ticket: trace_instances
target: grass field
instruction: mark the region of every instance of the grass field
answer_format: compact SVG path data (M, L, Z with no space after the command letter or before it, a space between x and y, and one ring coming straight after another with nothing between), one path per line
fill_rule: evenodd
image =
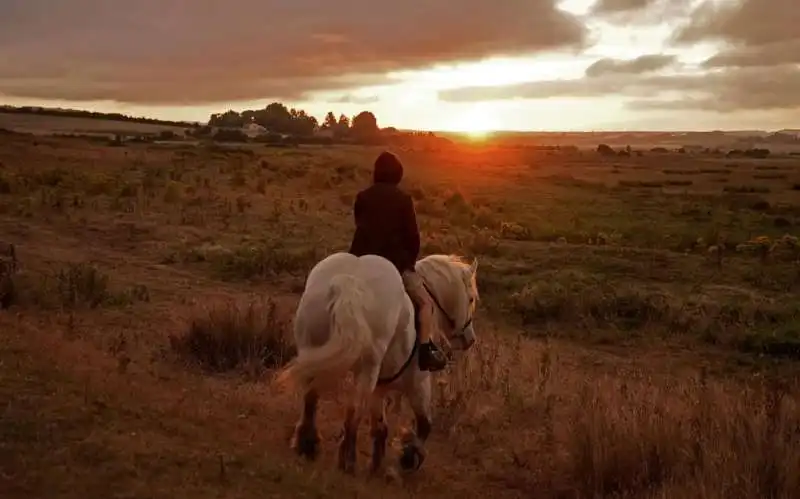
M157 134L164 131L169 131L182 135L185 129L177 126L86 118L27 114L6 113L0 112L0 129L4 129L39 135L66 134L80 134L105 135L112 136L116 134Z
M151 146L108 147L82 140L0 135L0 242L15 244L19 267L15 273L7 256L0 294L12 306L0 312L0 492L3 498L58 497L437 497L445 494L472 497L800 498L800 408L796 393L800 355L800 245L800 158L740 159L671 153L605 159L594 152L564 153L475 145L431 151L398 151L407 166L405 185L417 201L425 251L478 256L481 305L476 327L480 342L462 362L436 379L434 427L424 468L399 484L363 478L370 443L363 425L358 478L344 478L334 471L335 442L344 414L337 400L322 403L323 458L315 465L298 461L287 446L300 400L271 386L272 369L292 355L285 334L307 270L328 252L346 249L352 229L350 206L356 191L369 183L371 162L380 149L363 147L304 148ZM392 434L410 420L406 412L389 420Z

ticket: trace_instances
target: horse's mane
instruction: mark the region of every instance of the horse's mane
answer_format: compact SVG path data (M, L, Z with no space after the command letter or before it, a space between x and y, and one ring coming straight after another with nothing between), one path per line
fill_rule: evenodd
M470 267L470 263L466 261L464 257L456 254L433 254L421 259L427 261L434 261L438 263L450 263L454 264L459 267L466 269Z
M467 262L464 257L454 254L434 254L426 257L418 262L422 268L423 273L430 273L438 275L444 282L452 282L453 279L459 279L469 288L471 288L477 297L477 286L474 278L470 279L464 277L471 275L471 263Z

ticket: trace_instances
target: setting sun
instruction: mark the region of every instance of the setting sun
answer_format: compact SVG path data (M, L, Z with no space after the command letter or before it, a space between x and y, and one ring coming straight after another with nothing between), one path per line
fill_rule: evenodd
M484 137L490 132L497 129L500 124L495 111L490 103L477 103L460 112L454 114L448 128L453 131L460 132L465 134L472 138L480 138Z
M471 140L476 141L481 141L487 139L491 132L490 130L475 130L471 131L466 131L462 133Z

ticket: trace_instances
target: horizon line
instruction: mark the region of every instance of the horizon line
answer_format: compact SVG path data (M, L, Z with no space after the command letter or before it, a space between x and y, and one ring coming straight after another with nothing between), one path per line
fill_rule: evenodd
M763 129L682 129L678 130L662 129L605 129L583 130L542 130L530 129L526 130L514 129L489 129L476 132L487 137L494 134L564 134L577 133L584 134L617 133L664 133L677 134L700 133L742 133L747 132L778 133L784 131L795 131L800 132L800 123L797 128ZM135 119L192 124L202 126L207 126L209 121L167 119L141 115L130 115L120 112L104 112L72 107L59 107L45 106L0 104L0 112L10 109L18 110L28 108L46 111L57 111L93 113L97 115L111 116L116 114ZM476 131L458 130L401 128L390 125L381 129L392 128L404 132L414 132L469 135L474 135Z

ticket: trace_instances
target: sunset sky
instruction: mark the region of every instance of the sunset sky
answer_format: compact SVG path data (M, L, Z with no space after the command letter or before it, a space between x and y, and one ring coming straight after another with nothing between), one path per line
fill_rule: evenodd
M139 0L127 2L104 0L0 0L0 97L3 104L71 107L164 118L206 121L211 112L260 108L275 99L304 109L321 119L328 110L351 115L366 109L375 112L380 125L431 130L631 130L772 129L800 127L800 4L799 0L408 0L399 3L374 0Z

